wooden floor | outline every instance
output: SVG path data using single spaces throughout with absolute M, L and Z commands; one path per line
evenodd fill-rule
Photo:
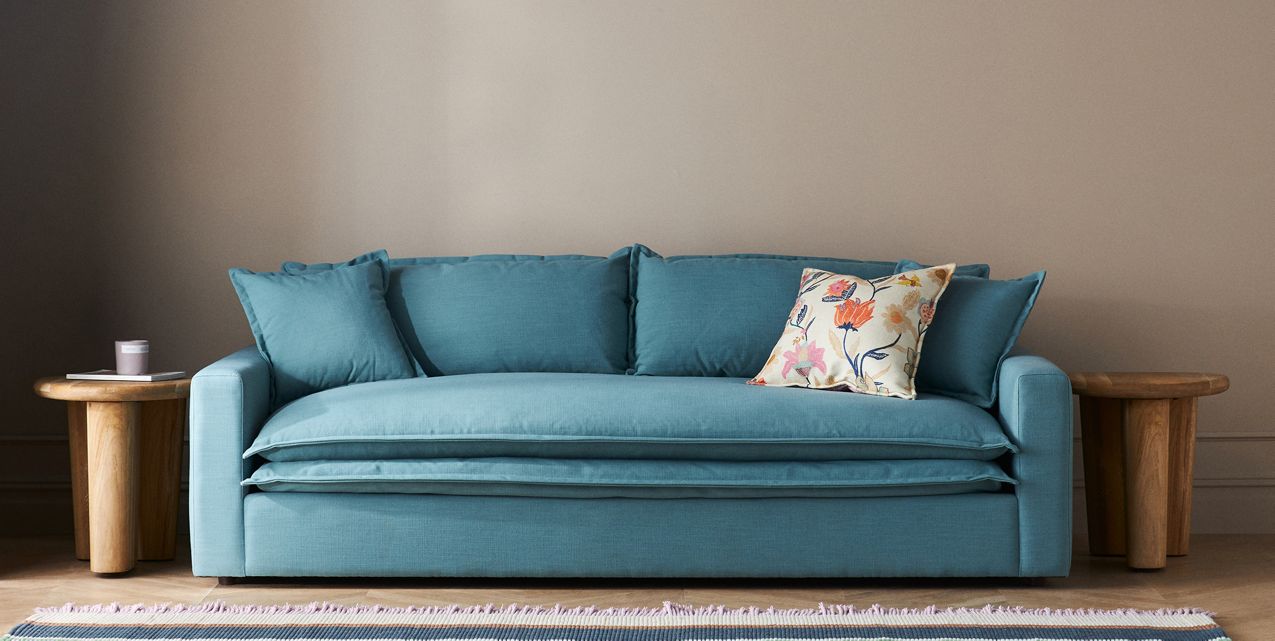
M 132 574 L 119 578 L 99 578 L 89 573 L 86 563 L 74 560 L 71 539 L 0 539 L 0 628 L 6 630 L 26 616 L 32 608 L 67 603 L 206 602 L 220 600 L 233 603 L 272 604 L 320 601 L 398 605 L 515 603 L 548 605 L 657 606 L 666 600 L 701 605 L 807 607 L 821 602 L 908 607 L 1001 604 L 1034 607 L 1155 608 L 1192 606 L 1216 611 L 1218 620 L 1237 641 L 1275 640 L 1275 535 L 1195 535 L 1190 556 L 1170 559 L 1167 570 L 1151 572 L 1127 571 L 1122 559 L 1089 557 L 1078 550 L 1070 578 L 1047 580 L 1038 585 L 1009 580 L 670 581 L 318 580 L 219 586 L 214 579 L 192 577 L 187 557 L 173 562 L 142 562 Z

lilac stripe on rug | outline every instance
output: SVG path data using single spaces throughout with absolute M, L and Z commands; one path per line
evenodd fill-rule
M 405 608 L 324 604 L 269 606 L 245 606 L 212 603 L 196 605 L 69 605 L 38 610 L 0 641 L 122 641 L 135 639 L 201 641 L 523 641 L 832 641 L 977 640 L 1230 641 L 1208 612 L 1194 609 L 1158 610 L 1066 610 L 1005 607 L 904 609 L 821 604 L 811 609 L 697 607 L 670 603 L 658 608 L 627 608 L 504 606 L 464 606 Z

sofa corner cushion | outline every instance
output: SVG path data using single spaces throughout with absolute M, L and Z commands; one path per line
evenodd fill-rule
M 385 300 L 386 274 L 383 260 L 372 261 L 326 270 L 293 274 L 277 272 L 258 273 L 238 268 L 230 270 L 230 278 L 246 314 L 259 351 L 270 365 L 274 406 L 279 406 L 311 393 L 349 384 L 415 377 L 416 371 L 391 319 Z
M 762 368 L 784 326 L 803 270 L 808 267 L 872 279 L 893 274 L 894 262 L 761 254 L 699 255 L 663 257 L 645 248 L 645 252 L 635 252 L 634 354 L 636 375 L 752 377 Z
M 505 255 L 396 259 L 390 261 L 389 307 L 411 351 L 429 376 L 492 372 L 559 372 L 624 373 L 628 366 L 629 307 L 628 274 L 631 248 L 626 247 L 606 257 L 573 255 L 555 256 Z
M 953 278 L 937 310 L 934 322 L 927 333 L 924 353 L 918 365 L 916 380 L 918 390 L 951 396 L 985 408 L 991 407 L 996 401 L 1000 365 L 1013 348 L 1038 296 L 1046 274 L 1041 271 L 1018 279 L 994 280 L 958 276 Z

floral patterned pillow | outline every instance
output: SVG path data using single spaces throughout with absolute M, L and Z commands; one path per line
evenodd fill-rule
M 914 379 L 924 337 L 934 317 L 937 304 L 952 276 L 955 264 L 947 264 L 870 280 L 809 268 L 803 270 L 798 296 L 783 333 L 761 372 L 748 382 L 754 385 L 806 387 L 820 389 L 836 389 L 868 394 L 915 399 Z

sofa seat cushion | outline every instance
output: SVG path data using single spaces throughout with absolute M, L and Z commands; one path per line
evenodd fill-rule
M 994 462 L 970 460 L 944 460 L 760 462 L 720 461 L 502 458 L 275 462 L 262 465 L 243 485 L 267 491 L 521 496 L 567 498 L 705 498 L 854 497 L 913 496 L 995 491 L 1014 481 Z
M 619 375 L 556 373 L 489 373 L 384 381 L 326 390 L 300 399 L 280 409 L 265 424 L 244 457 L 259 455 L 270 461 L 414 459 L 515 456 L 550 458 L 705 459 L 770 461 L 929 458 L 990 460 L 1014 449 L 992 414 L 971 404 L 941 395 L 923 395 L 913 401 L 837 392 L 750 386 L 742 379 L 702 377 L 643 377 Z

